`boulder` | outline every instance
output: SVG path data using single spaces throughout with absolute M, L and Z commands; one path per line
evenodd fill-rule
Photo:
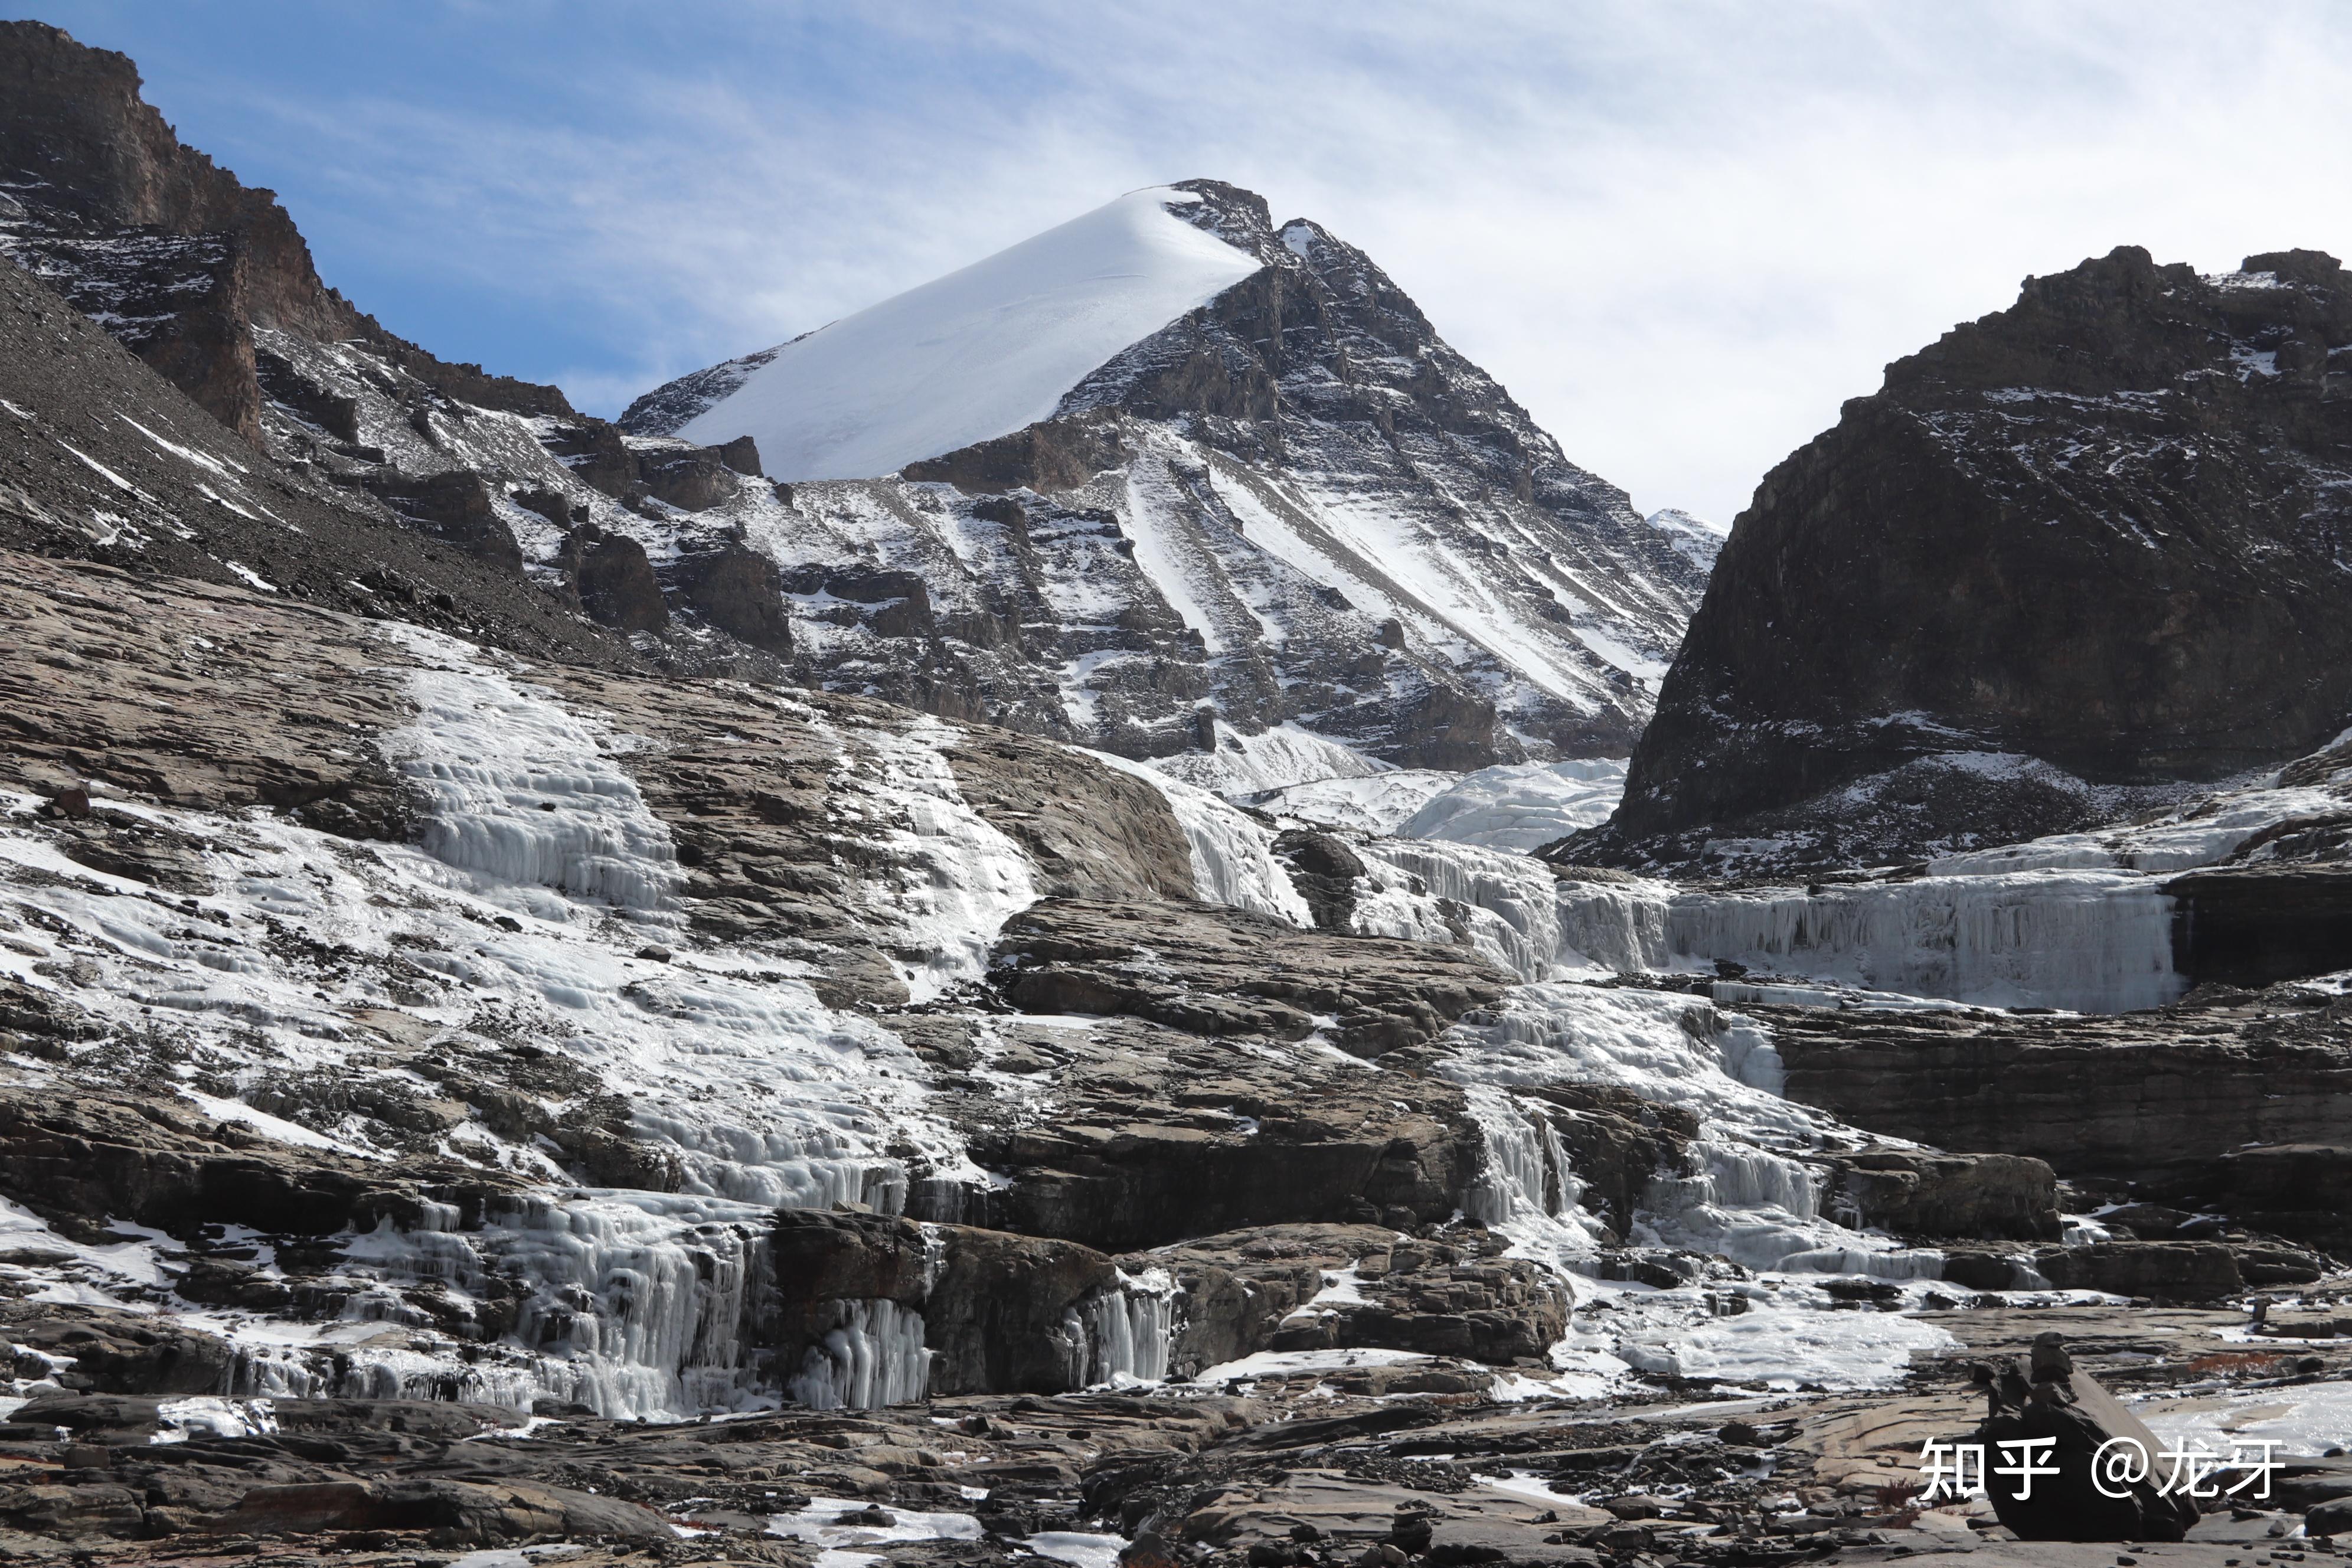
M 1969 1441 L 1983 1446 L 1987 1460 L 1986 1488 L 2001 1524 L 2025 1541 L 2179 1542 L 2201 1516 L 2194 1500 L 2163 1489 L 2169 1471 L 2156 1461 L 2163 1442 L 2086 1373 L 2074 1368 L 2054 1332 L 2038 1336 L 2031 1354 L 1976 1368 L 1978 1381 L 1988 1395 L 1990 1411 Z M 2102 1469 L 2111 1498 L 2094 1480 L 2093 1460 L 2105 1444 L 2119 1439 L 2137 1444 L 2147 1463 L 2137 1479 Z M 2054 1439 L 2054 1447 L 2034 1450 L 2033 1465 L 2053 1467 L 2057 1473 L 2027 1477 L 1995 1473 L 2018 1462 L 2000 1448 L 2000 1442 Z

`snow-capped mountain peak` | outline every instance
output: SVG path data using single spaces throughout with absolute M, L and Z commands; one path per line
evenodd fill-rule
M 1258 269 L 1259 258 L 1171 211 L 1202 202 L 1197 192 L 1165 186 L 1140 189 L 1011 247 L 764 353 L 759 364 L 691 416 L 660 432 L 703 443 L 754 437 L 771 477 L 787 480 L 868 478 L 1016 430 L 1051 416 L 1066 392 L 1104 362 Z

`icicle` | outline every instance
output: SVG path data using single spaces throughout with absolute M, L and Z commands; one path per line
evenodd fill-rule
M 2000 1006 L 2041 1005 L 2101 1013 L 2147 1009 L 2176 1000 L 2187 988 L 2172 956 L 2173 902 L 2146 878 L 2116 872 L 2045 870 L 1993 876 L 1930 878 L 1802 892 L 1677 896 L 1666 906 L 1667 944 L 1674 961 L 1684 966 L 1722 960 L 1910 994 Z
M 1087 1349 L 1083 1384 L 1161 1382 L 1166 1376 L 1176 1328 L 1174 1282 L 1164 1270 L 1152 1269 L 1139 1277 L 1119 1273 L 1118 1286 L 1080 1302 L 1076 1310 Z
M 885 1299 L 844 1300 L 833 1303 L 836 1323 L 808 1351 L 802 1370 L 789 1384 L 791 1397 L 814 1409 L 869 1409 L 921 1400 L 928 1392 L 930 1353 L 924 1346 L 925 1325 L 921 1312 Z

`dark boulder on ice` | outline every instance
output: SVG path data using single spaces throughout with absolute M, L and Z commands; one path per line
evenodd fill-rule
M 1990 1409 L 1969 1441 L 1983 1447 L 1987 1459 L 1985 1485 L 2000 1522 L 2025 1541 L 2179 1542 L 2201 1517 L 2196 1502 L 2178 1489 L 2167 1490 L 2168 1471 L 2158 1458 L 2164 1443 L 2087 1373 L 2074 1367 L 2055 1332 L 2039 1336 L 2029 1354 L 1976 1369 Z M 2136 1479 L 2103 1465 L 2095 1478 L 2095 1460 L 2110 1443 L 2110 1457 L 2135 1444 L 2141 1463 Z M 2000 1474 L 2022 1463 L 2051 1474 Z M 2034 1444 L 2031 1449 L 2003 1451 L 2001 1443 Z
M 2238 272 L 2204 277 L 2127 246 L 2061 274 L 2028 279 L 2017 302 L 1890 366 L 1880 392 L 1847 402 L 1839 423 L 1773 469 L 1737 522 L 1636 749 L 1622 810 L 1575 853 L 1625 860 L 1704 861 L 1704 842 L 1782 833 L 1791 854 L 1882 860 L 2021 835 L 2019 815 L 2090 819 L 2127 797 L 2091 792 L 2207 780 L 2300 756 L 2341 731 L 2352 711 L 2352 624 L 2341 613 L 2340 541 L 2352 518 L 2336 467 L 2352 427 L 2352 280 L 2334 258 L 2306 250 L 2248 257 Z

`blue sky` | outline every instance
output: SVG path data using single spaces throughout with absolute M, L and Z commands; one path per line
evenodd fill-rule
M 1263 191 L 1280 218 L 1311 216 L 1370 252 L 1456 345 L 1495 372 L 1580 462 L 1628 489 L 1644 509 L 1676 504 L 1727 525 L 1766 469 L 1877 384 L 1884 363 L 2013 299 L 2018 280 L 2128 242 L 2209 269 L 2292 244 L 2352 254 L 2345 164 L 2352 142 L 2352 12 L 2319 5 L 1685 3 L 1284 5 L 1270 0 L 1117 7 L 1052 0 L 873 5 L 592 0 L 57 0 L 0 5 L 131 55 L 182 137 L 287 202 L 331 284 L 437 354 L 564 385 L 583 406 L 608 413 L 665 377 L 792 335 L 1003 247 L 1139 185 L 1206 174 Z

